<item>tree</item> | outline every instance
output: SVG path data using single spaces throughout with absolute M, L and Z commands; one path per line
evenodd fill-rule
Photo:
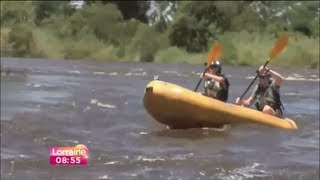
M 25 1 L 17 3 L 18 2 L 6 1 L 1 1 L 1 26 L 10 26 L 16 24 L 24 23 L 33 24 L 35 17 L 35 16 L 31 2 Z
M 74 8 L 70 5 L 70 1 L 33 1 L 34 8 L 35 14 L 35 22 L 37 25 L 41 24 L 44 19 L 48 18 L 53 14 L 64 14 L 69 16 L 75 12 L 75 8 Z
M 169 37 L 171 45 L 177 46 L 185 49 L 189 52 L 202 52 L 208 50 L 208 45 L 209 39 L 214 36 L 213 32 L 208 29 L 211 24 L 215 24 L 225 30 L 229 27 L 229 20 L 225 18 L 224 14 L 217 8 L 216 2 L 208 1 L 200 1 L 202 2 L 194 1 L 181 2 L 178 6 L 177 14 L 175 18 L 170 29 Z
M 116 5 L 121 12 L 123 16 L 124 20 L 129 20 L 132 18 L 138 19 L 139 20 L 144 23 L 147 23 L 148 21 L 146 14 L 145 14 L 149 8 L 149 4 L 148 1 L 113 1 L 107 0 L 103 1 L 89 0 L 85 0 L 85 3 L 88 5 L 92 5 L 96 3 L 108 4 L 110 3 Z
M 314 34 L 318 34 L 319 28 L 313 25 L 315 20 L 319 22 L 319 13 L 320 15 L 319 1 L 275 1 L 269 2 L 263 1 L 255 1 L 250 4 L 251 8 L 258 16 L 262 17 L 264 24 L 268 26 L 267 29 L 274 31 L 281 31 L 286 30 L 291 31 L 300 32 L 309 37 Z
M 157 31 L 162 33 L 167 30 L 167 29 L 174 17 L 176 10 L 176 6 L 178 5 L 174 2 L 166 1 L 150 1 L 150 9 L 145 13 L 147 13 L 149 25 L 155 26 L 155 28 Z
M 150 62 L 154 61 L 154 56 L 156 52 L 157 52 L 161 45 L 160 40 L 161 42 L 161 37 L 156 35 L 158 35 L 158 33 L 153 28 L 143 23 L 141 23 L 137 28 L 136 32 L 130 44 L 130 50 L 135 53 L 132 54 L 138 54 L 139 56 L 139 61 L 146 62 Z

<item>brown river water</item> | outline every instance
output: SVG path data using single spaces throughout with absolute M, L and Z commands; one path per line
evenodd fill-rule
M 220 179 L 319 179 L 319 71 L 307 69 L 294 70 L 269 66 L 286 77 L 281 88 L 281 95 L 285 108 L 284 114 L 295 121 L 300 129 L 293 131 L 253 124 L 227 126 L 222 129 L 209 128 L 180 130 L 172 130 L 154 120 L 143 108 L 144 87 L 157 75 L 161 79 L 193 90 L 199 79 L 199 75 L 203 70 L 202 65 L 164 65 L 148 63 L 117 63 L 36 59 L 1 58 L 1 179 L 29 179 L 33 180 L 54 179 L 165 179 L 173 180 Z M 49 162 L 49 148 L 53 146 L 74 146 L 78 144 L 85 144 L 89 150 L 88 166 L 51 166 Z M 255 75 L 255 67 L 236 67 L 224 66 L 223 70 L 230 82 L 229 102 L 233 102 L 235 98 L 243 93 Z

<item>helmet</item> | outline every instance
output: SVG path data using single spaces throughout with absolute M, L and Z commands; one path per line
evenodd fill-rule
M 210 66 L 209 67 L 209 68 L 214 69 L 216 69 L 218 71 L 216 72 L 220 74 L 221 72 L 222 66 L 220 60 L 215 60 L 217 61 L 212 62 Z

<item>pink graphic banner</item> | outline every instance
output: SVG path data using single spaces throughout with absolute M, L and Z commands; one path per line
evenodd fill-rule
M 89 152 L 88 148 L 84 145 L 82 144 L 80 144 L 74 147 L 50 147 L 50 165 L 87 165 L 88 163 Z

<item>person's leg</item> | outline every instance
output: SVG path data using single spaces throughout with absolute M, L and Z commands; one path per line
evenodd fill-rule
M 262 112 L 268 114 L 275 116 L 276 116 L 276 112 L 275 111 L 271 106 L 267 105 L 265 105 Z

